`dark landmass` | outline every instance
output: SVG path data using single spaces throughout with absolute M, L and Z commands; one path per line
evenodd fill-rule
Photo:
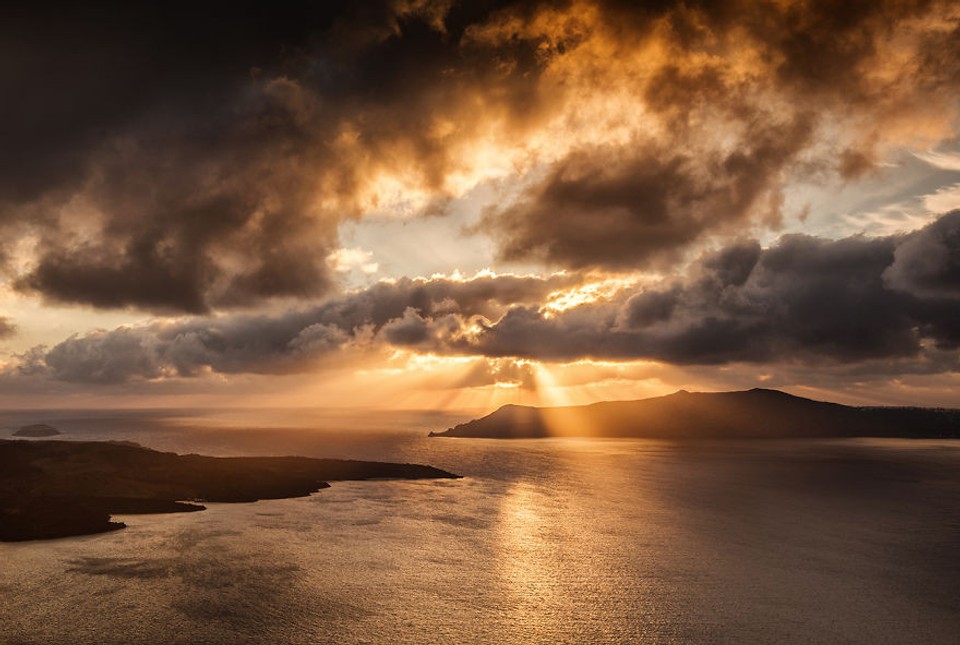
M 46 424 L 34 424 L 23 426 L 13 433 L 13 436 L 22 437 L 45 437 L 56 436 L 62 434 L 55 428 Z
M 875 437 L 928 438 L 960 438 L 960 410 L 932 408 L 855 407 L 797 397 L 777 390 L 754 389 L 747 391 L 712 393 L 691 393 L 682 391 L 666 396 L 634 401 L 603 402 L 590 405 L 549 408 L 507 405 L 486 416 L 441 432 L 431 432 L 429 436 L 491 438 L 537 438 L 563 436 L 625 437 L 673 439 Z
M 85 442 L 0 440 L 0 541 L 43 539 L 98 533 L 124 528 L 124 523 L 111 521 L 111 514 L 186 512 L 204 510 L 197 502 L 242 502 L 305 496 L 326 487 L 334 480 L 457 478 L 451 473 L 424 465 L 296 457 L 214 457 L 160 452 L 119 442 Z

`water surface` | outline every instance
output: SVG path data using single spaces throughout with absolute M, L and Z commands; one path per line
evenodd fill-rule
M 297 454 L 428 463 L 466 476 L 461 481 L 341 482 L 308 498 L 215 505 L 202 514 L 125 516 L 129 528 L 112 534 L 0 546 L 0 643 L 710 643 L 957 643 L 960 623 L 960 444 L 950 442 L 871 440 L 765 442 L 677 443 L 643 440 L 525 440 L 427 439 L 424 431 L 450 425 L 442 415 L 301 420 L 301 427 L 249 428 L 230 418 L 175 418 L 158 416 L 56 418 L 65 439 L 129 438 L 153 448 L 210 454 Z

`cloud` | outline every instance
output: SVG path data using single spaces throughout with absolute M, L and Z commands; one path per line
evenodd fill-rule
M 960 207 L 960 183 L 956 183 L 951 185 L 939 188 L 936 192 L 924 196 L 922 200 L 924 207 L 928 210 L 935 213 L 953 210 Z
M 4 316 L 0 316 L 0 340 L 10 338 L 14 336 L 18 333 L 18 329 L 15 323 L 9 318 Z
M 956 210 L 910 236 L 895 249 L 894 261 L 884 272 L 883 276 L 889 285 L 896 289 L 917 294 L 929 298 L 960 299 L 960 210 Z
M 651 359 L 677 364 L 702 365 L 742 362 L 846 366 L 881 361 L 915 363 L 911 369 L 956 370 L 955 350 L 960 344 L 960 293 L 956 289 L 960 247 L 957 243 L 960 211 L 953 211 L 915 234 L 879 238 L 853 237 L 834 241 L 803 235 L 785 235 L 776 245 L 762 250 L 755 242 L 741 241 L 701 258 L 689 276 L 652 289 L 624 292 L 612 300 L 586 304 L 549 316 L 534 306 L 517 306 L 473 336 L 457 338 L 449 347 L 458 352 L 559 361 L 593 358 L 618 360 Z
M 470 279 L 437 278 L 386 282 L 275 316 L 240 314 L 174 319 L 72 337 L 51 348 L 33 348 L 12 368 L 22 374 L 72 382 L 115 383 L 220 374 L 278 374 L 303 373 L 400 349 L 446 355 L 567 362 L 585 359 L 615 361 L 649 360 L 686 367 L 744 363 L 797 372 L 814 368 L 865 377 L 877 373 L 932 374 L 959 370 L 960 300 L 955 273 L 960 263 L 960 211 L 953 211 L 923 229 L 907 235 L 830 240 L 806 235 L 786 235 L 767 249 L 750 240 L 739 240 L 700 257 L 686 276 L 643 287 L 630 284 L 561 310 L 548 306 L 562 292 L 583 289 L 582 277 L 560 274 L 547 278 L 481 274 Z
M 386 324 L 383 329 L 386 340 L 392 344 L 399 346 L 414 346 L 422 344 L 430 338 L 430 329 L 429 324 L 415 309 L 408 307 L 401 318 L 394 319 Z
M 379 264 L 373 261 L 373 253 L 360 248 L 340 248 L 327 259 L 332 263 L 334 270 L 343 273 L 347 273 L 355 270 L 359 270 L 363 273 L 368 275 L 376 273 L 379 269 Z
M 198 313 L 257 305 L 277 299 L 312 299 L 330 292 L 338 281 L 326 258 L 338 249 L 338 225 L 362 214 L 449 193 L 447 174 L 463 169 L 451 160 L 471 157 L 447 145 L 444 124 L 462 120 L 458 96 L 483 82 L 483 61 L 450 77 L 445 71 L 455 60 L 457 47 L 442 19 L 444 3 L 331 3 L 270 10 L 214 3 L 199 9 L 180 5 L 68 8 L 59 12 L 12 10 L 2 53 L 6 61 L 0 83 L 9 97 L 0 114 L 0 136 L 5 143 L 0 180 L 0 224 L 9 239 L 28 243 L 4 248 L 13 287 L 52 301 L 115 308 L 133 307 L 153 311 Z
M 547 93 L 561 115 L 552 126 L 574 145 L 559 155 L 514 203 L 489 209 L 482 228 L 498 240 L 502 259 L 541 261 L 553 266 L 623 269 L 674 262 L 696 242 L 759 225 L 776 226 L 784 216 L 783 191 L 794 183 L 852 180 L 881 162 L 893 146 L 936 142 L 955 133 L 956 95 L 960 66 L 943 53 L 956 43 L 960 14 L 947 4 L 921 2 L 831 3 L 728 2 L 660 4 L 654 12 L 615 2 L 573 2 L 570 9 L 543 9 L 532 14 L 505 10 L 497 24 L 483 29 L 484 41 L 499 45 L 518 39 L 545 53 L 537 92 Z M 582 133 L 604 132 L 592 139 Z
M 512 261 L 533 258 L 550 264 L 581 268 L 603 268 L 624 269 L 653 264 L 657 260 L 676 261 L 677 252 L 699 239 L 706 230 L 716 230 L 765 210 L 772 217 L 779 209 L 778 177 L 785 157 L 795 154 L 809 137 L 809 126 L 801 121 L 754 132 L 750 143 L 730 152 L 676 152 L 650 145 L 626 154 L 622 151 L 578 151 L 555 165 L 548 176 L 508 208 L 489 212 L 485 226 L 499 240 L 502 256 Z
M 960 171 L 960 153 L 954 152 L 941 152 L 933 150 L 923 151 L 913 153 L 916 157 L 939 169 L 951 171 Z
M 132 375 L 147 379 L 158 378 L 164 373 L 153 346 L 153 338 L 130 328 L 120 328 L 110 332 L 96 332 L 83 337 L 73 337 L 57 345 L 43 356 L 43 365 L 60 380 L 98 383 L 114 383 L 124 381 Z
M 55 12 L 13 10 L 4 45 L 4 93 L 19 99 L 6 102 L 0 121 L 5 147 L 0 184 L 0 222 L 33 241 L 31 255 L 13 268 L 16 288 L 56 301 L 110 308 L 133 306 L 155 311 L 205 312 L 212 307 L 243 305 L 276 296 L 315 296 L 331 286 L 322 258 L 335 244 L 335 222 L 322 217 L 311 204 L 316 191 L 306 176 L 320 158 L 311 152 L 312 128 L 306 123 L 314 103 L 297 84 L 276 73 L 260 81 L 250 80 L 249 67 L 277 57 L 266 55 L 281 38 L 300 36 L 256 9 L 221 11 L 212 5 L 183 16 L 183 6 L 173 3 L 160 7 L 62 7 Z
M 345 357 L 355 359 L 391 344 L 404 347 L 432 344 L 438 334 L 431 330 L 452 315 L 458 320 L 497 318 L 513 304 L 542 302 L 552 292 L 573 286 L 579 278 L 563 275 L 542 278 L 536 277 L 480 275 L 466 280 L 443 278 L 382 282 L 362 291 L 333 298 L 307 309 L 296 309 L 274 316 L 242 314 L 163 320 L 140 326 L 128 326 L 73 336 L 51 348 L 35 347 L 23 355 L 9 373 L 77 383 L 116 384 L 129 381 L 195 377 L 210 373 L 231 374 L 284 374 L 310 372 Z
M 429 211 L 487 181 L 509 178 L 526 189 L 488 212 L 480 228 L 496 240 L 501 258 L 576 268 L 628 268 L 673 262 L 713 235 L 743 234 L 745 226 L 774 226 L 783 215 L 782 191 L 789 182 L 862 172 L 892 145 L 929 146 L 954 133 L 960 66 L 955 55 L 959 15 L 951 2 L 788 3 L 771 2 L 657 3 L 651 7 L 613 1 L 443 2 L 298 3 L 277 9 L 208 2 L 201 8 L 166 2 L 156 6 L 19 8 L 6 12 L 0 84 L 7 99 L 0 108 L 0 218 L 2 267 L 15 289 L 54 301 L 99 307 L 197 314 L 263 306 L 277 300 L 310 302 L 337 290 L 338 277 L 327 259 L 338 250 L 341 223 L 371 214 L 413 215 Z

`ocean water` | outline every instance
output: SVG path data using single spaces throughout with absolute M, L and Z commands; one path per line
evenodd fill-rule
M 310 497 L 243 504 L 212 504 L 204 513 L 121 517 L 130 527 L 111 534 L 0 546 L 0 644 L 225 643 L 960 643 L 960 442 L 874 440 L 682 443 L 644 440 L 493 440 L 426 438 L 425 433 L 460 420 L 442 415 L 340 416 L 277 416 L 275 427 L 245 415 L 102 415 L 43 417 L 65 431 L 64 439 L 131 439 L 159 449 L 210 454 L 297 454 L 428 463 L 464 475 L 462 480 L 340 482 Z M 13 425 L 28 419 L 6 414 L 0 424 Z

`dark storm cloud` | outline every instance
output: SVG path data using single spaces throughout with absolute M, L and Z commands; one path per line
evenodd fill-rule
M 498 241 L 502 257 L 573 267 L 630 267 L 672 260 L 705 236 L 757 221 L 775 223 L 781 215 L 781 190 L 790 179 L 837 171 L 848 178 L 865 172 L 888 144 L 919 135 L 933 140 L 951 133 L 959 76 L 957 14 L 945 2 L 654 2 L 387 0 L 374 2 L 214 3 L 4 3 L 0 15 L 0 197 L 1 257 L 14 288 L 65 303 L 197 313 L 257 305 L 273 298 L 312 298 L 330 291 L 334 283 L 325 258 L 338 247 L 337 228 L 345 220 L 391 206 L 377 179 L 401 179 L 402 192 L 424 194 L 428 206 L 462 194 L 462 178 L 489 178 L 479 159 L 504 157 L 530 185 L 517 201 L 490 210 L 482 227 Z
M 57 380 L 84 383 L 120 383 L 131 380 L 197 376 L 206 373 L 295 373 L 316 369 L 320 360 L 331 360 L 343 348 L 376 348 L 385 342 L 401 346 L 433 345 L 440 331 L 448 334 L 455 330 L 456 324 L 441 326 L 443 320 L 460 321 L 479 316 L 495 319 L 512 304 L 541 302 L 552 292 L 571 286 L 576 280 L 568 276 L 541 278 L 506 276 L 481 276 L 465 282 L 445 279 L 420 280 L 403 279 L 392 283 L 381 283 L 363 291 L 330 299 L 315 307 L 275 316 L 239 315 L 183 319 L 74 336 L 49 349 L 37 346 L 22 356 L 15 370 L 26 376 L 44 376 Z
M 39 239 L 32 265 L 15 283 L 19 289 L 39 293 L 52 300 L 106 307 L 137 306 L 154 310 L 204 311 L 214 304 L 242 304 L 272 295 L 291 296 L 320 293 L 329 282 L 322 260 L 335 241 L 335 230 L 308 218 L 311 194 L 299 165 L 311 163 L 309 133 L 298 120 L 296 98 L 284 94 L 280 81 L 252 82 L 249 72 L 254 65 L 283 65 L 283 45 L 300 45 L 314 26 L 330 25 L 334 17 L 303 3 L 290 6 L 284 17 L 250 3 L 94 3 L 49 6 L 8 3 L 2 8 L 0 83 L 7 98 L 0 109 L 0 221 L 22 235 L 29 225 Z
M 960 298 L 951 277 L 960 259 L 960 246 L 956 242 L 960 211 L 951 212 L 923 229 L 907 236 L 878 238 L 854 237 L 834 241 L 803 235 L 789 235 L 762 252 L 757 244 L 742 241 L 701 259 L 691 277 L 652 290 L 624 294 L 611 301 L 584 305 L 552 316 L 534 307 L 516 307 L 469 341 L 461 339 L 451 345 L 466 353 L 558 360 L 586 358 L 617 359 L 653 359 L 682 364 L 716 364 L 740 361 L 845 364 L 876 360 L 927 361 L 935 351 L 955 349 L 960 343 Z
M 577 268 L 598 267 L 622 269 L 651 263 L 654 259 L 671 259 L 707 230 L 720 229 L 728 222 L 742 220 L 757 208 L 778 209 L 777 179 L 785 161 L 803 148 L 811 133 L 805 121 L 752 132 L 749 141 L 730 153 L 680 153 L 654 147 L 628 152 L 578 152 L 555 165 L 546 180 L 531 190 L 514 206 L 491 213 L 486 224 L 500 242 L 503 257 L 513 260 L 535 258 L 548 262 Z
M 913 235 L 896 249 L 894 263 L 885 271 L 884 276 L 888 283 L 895 288 L 920 294 L 927 297 L 960 298 L 960 216 L 954 212 Z
M 960 229 L 960 211 L 954 211 L 916 232 L 902 236 L 832 240 L 789 234 L 767 249 L 744 239 L 700 258 L 688 275 L 648 289 L 625 289 L 613 296 L 559 311 L 544 306 L 553 294 L 578 286 L 578 278 L 559 274 L 549 279 L 509 276 L 480 276 L 468 281 L 441 279 L 386 282 L 278 316 L 229 315 L 187 318 L 72 337 L 50 349 L 39 347 L 22 356 L 14 369 L 21 374 L 74 382 L 118 383 L 134 380 L 198 376 L 207 373 L 291 373 L 315 370 L 346 352 L 377 352 L 396 347 L 447 354 L 563 361 L 583 359 L 627 360 L 646 359 L 686 365 L 713 365 L 738 362 L 820 368 L 845 371 L 934 373 L 958 370 L 956 350 L 960 345 L 960 292 L 929 286 L 947 284 L 960 256 L 954 233 Z M 912 261 L 923 247 L 928 250 L 920 267 Z
M 389 343 L 399 346 L 414 346 L 422 344 L 430 339 L 430 326 L 427 320 L 425 319 L 412 308 L 408 308 L 402 317 L 389 322 L 383 328 L 385 338 Z
M 171 3 L 67 3 L 55 6 L 7 2 L 0 11 L 0 85 L 6 98 L 0 106 L 0 221 L 7 243 L 31 235 L 37 240 L 28 263 L 6 267 L 16 288 L 56 301 L 112 308 L 131 306 L 156 311 L 206 312 L 213 308 L 248 306 L 276 297 L 305 298 L 324 294 L 333 283 L 325 258 L 337 247 L 337 224 L 377 205 L 364 186 L 382 169 L 404 168 L 429 190 L 441 190 L 448 153 L 430 133 L 434 113 L 452 111 L 458 92 L 483 78 L 483 61 L 450 75 L 460 30 L 489 11 L 484 4 L 445 13 L 446 3 L 410 2 L 242 3 Z

